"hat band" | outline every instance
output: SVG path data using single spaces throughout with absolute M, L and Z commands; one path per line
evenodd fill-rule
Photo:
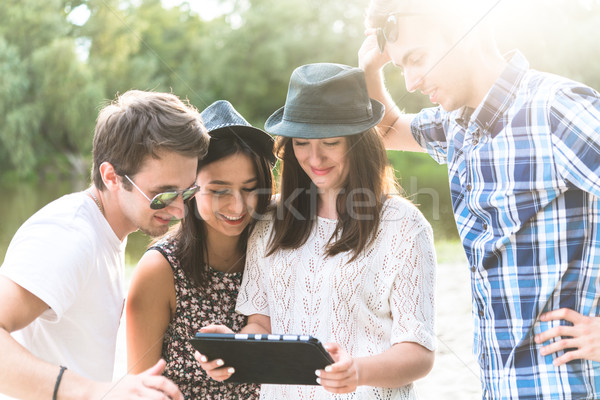
M 338 123 L 347 124 L 359 123 L 372 120 L 373 114 L 370 102 L 368 106 L 350 107 L 339 107 L 333 108 L 313 106 L 284 106 L 283 119 L 290 122 L 305 123 L 340 124 Z

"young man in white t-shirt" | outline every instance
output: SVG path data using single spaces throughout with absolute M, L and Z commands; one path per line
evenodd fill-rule
M 160 399 L 184 399 L 177 387 L 161 375 L 164 368 L 164 360 L 140 375 L 131 375 L 111 384 L 117 333 L 124 302 L 124 251 L 128 234 L 137 230 L 153 236 L 166 233 L 170 220 L 183 218 L 183 201 L 194 195 L 197 160 L 205 155 L 208 145 L 208 137 L 198 112 L 172 94 L 129 91 L 104 108 L 99 114 L 94 137 L 92 185 L 87 191 L 67 195 L 45 206 L 21 226 L 11 242 L 0 272 L 0 392 L 16 398 L 79 399 L 141 398 Z

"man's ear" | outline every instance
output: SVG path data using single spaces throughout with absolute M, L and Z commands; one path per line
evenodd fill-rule
M 111 163 L 107 162 L 103 162 L 99 168 L 102 179 L 104 184 L 108 191 L 113 192 L 119 189 L 119 185 L 120 178 Z

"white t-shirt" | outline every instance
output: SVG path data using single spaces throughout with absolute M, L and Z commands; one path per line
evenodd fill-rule
M 29 218 L 19 229 L 9 245 L 0 273 L 43 300 L 50 308 L 24 329 L 12 333 L 13 337 L 36 356 L 52 364 L 63 365 L 85 377 L 96 380 L 111 381 L 113 376 L 117 334 L 124 303 L 124 253 L 126 241 L 120 241 L 92 199 L 81 192 L 67 195 L 50 203 Z
M 327 243 L 335 229 L 337 221 L 319 217 L 307 241 L 302 247 L 291 250 L 280 250 L 265 258 L 272 227 L 272 221 L 260 221 L 249 238 L 246 266 L 237 304 L 237 311 L 245 315 L 260 314 L 270 316 L 272 333 L 305 334 L 315 336 L 323 342 L 336 342 L 354 357 L 377 355 L 387 350 L 394 344 L 402 342 L 416 342 L 431 350 L 435 350 L 434 315 L 434 298 L 436 260 L 431 227 L 417 208 L 404 199 L 394 197 L 387 200 L 381 214 L 381 220 L 374 243 L 366 248 L 356 260 L 350 263 L 351 253 L 342 253 L 326 258 L 324 252 Z M 263 385 L 261 389 L 261 399 L 273 400 L 288 399 L 414 399 L 415 395 L 412 385 L 394 389 L 361 386 L 356 392 L 345 395 L 334 395 L 317 386 Z

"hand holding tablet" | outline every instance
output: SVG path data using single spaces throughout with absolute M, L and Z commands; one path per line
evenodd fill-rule
M 232 382 L 239 382 L 306 385 L 317 385 L 315 371 L 322 369 L 334 362 L 330 355 L 316 338 L 306 335 L 240 334 L 208 333 L 197 333 L 194 338 L 190 338 L 191 345 L 209 360 L 222 359 L 226 368 L 234 368 L 235 371 L 227 381 Z

